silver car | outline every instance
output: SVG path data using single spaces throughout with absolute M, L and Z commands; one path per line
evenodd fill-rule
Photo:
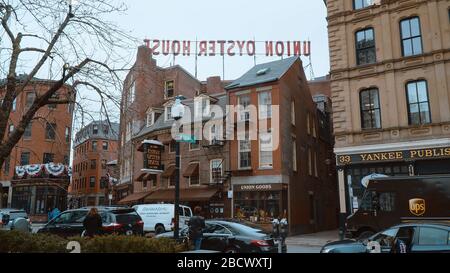
M 23 231 L 27 231 L 31 232 L 32 230 L 31 222 L 26 212 L 26 211 L 18 209 L 4 208 L 5 209 L 0 209 L 0 230 L 10 230 L 19 229 Z

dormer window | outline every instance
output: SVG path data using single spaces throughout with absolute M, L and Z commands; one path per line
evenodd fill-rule
M 174 81 L 172 80 L 168 81 L 166 81 L 165 84 L 165 97 L 166 99 L 171 98 L 174 96 Z
M 204 116 L 207 117 L 211 116 L 210 115 L 210 99 L 207 97 L 197 97 L 195 100 L 194 104 L 195 106 L 195 116 L 196 118 L 200 118 Z
M 149 127 L 153 125 L 154 123 L 154 113 L 155 112 L 151 111 L 147 113 L 147 127 Z
M 165 109 L 165 119 L 166 121 L 173 120 L 172 115 L 172 106 L 167 106 Z
M 93 125 L 93 134 L 96 135 L 98 134 L 98 125 Z

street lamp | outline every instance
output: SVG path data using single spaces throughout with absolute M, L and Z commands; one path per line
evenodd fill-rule
M 176 158 L 175 177 L 175 211 L 174 215 L 175 220 L 174 231 L 174 239 L 177 240 L 179 239 L 179 219 L 180 185 L 180 146 L 179 141 L 177 138 L 175 141 Z M 177 96 L 174 104 L 171 109 L 171 114 L 173 119 L 178 122 L 183 116 L 185 111 L 185 106 L 180 102 L 183 97 Z

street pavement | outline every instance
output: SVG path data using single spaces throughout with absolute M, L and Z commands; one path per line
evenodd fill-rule
M 328 231 L 310 234 L 305 234 L 301 235 L 293 236 L 286 238 L 287 250 L 288 253 L 320 253 L 321 248 L 327 243 L 339 240 L 339 234 L 338 230 L 331 230 L 333 231 Z
M 287 253 L 320 253 L 321 247 L 306 246 L 296 245 L 287 245 Z

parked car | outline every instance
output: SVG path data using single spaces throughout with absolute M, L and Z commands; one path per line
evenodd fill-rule
M 450 195 L 450 176 L 441 175 L 443 176 L 406 176 L 379 178 L 375 178 L 369 181 L 368 185 L 358 209 L 354 214 L 349 216 L 346 221 L 346 237 L 363 239 L 394 225 L 402 223 L 406 221 L 432 221 L 445 219 L 449 219 Z
M 321 253 L 366 253 L 371 251 L 372 242 L 379 244 L 381 253 L 391 253 L 394 247 L 393 242 L 397 239 L 402 240 L 406 245 L 406 249 L 407 253 L 450 253 L 450 223 L 408 223 L 394 226 L 376 234 L 367 239 L 359 239 L 361 240 L 350 239 L 329 243 L 322 248 Z
M 30 232 L 32 231 L 31 222 L 26 211 L 17 209 L 7 208 L 3 208 L 5 209 L 0 209 L 0 229 L 3 230 L 9 230 L 14 229 L 14 223 L 16 219 L 22 218 L 26 220 L 28 224 L 28 229 Z
M 102 234 L 136 235 L 143 235 L 143 226 L 144 224 L 141 218 L 134 209 L 130 208 L 110 207 L 97 207 L 101 216 L 103 222 L 103 226 L 100 232 Z M 45 226 L 38 231 L 38 233 L 49 233 L 61 236 L 61 237 L 82 236 L 84 231 L 83 222 L 90 209 L 89 207 L 65 211 L 45 225 Z
M 205 220 L 206 227 L 200 249 L 205 250 L 218 251 L 226 253 L 278 253 L 278 245 L 274 241 L 270 234 L 263 231 L 255 226 L 244 225 L 244 224 L 231 221 L 219 220 Z M 186 239 L 188 236 L 188 227 L 180 228 L 180 237 Z M 166 237 L 173 238 L 173 232 L 168 232 L 156 236 L 156 238 Z M 284 243 L 283 248 L 283 252 L 286 252 L 286 246 Z
M 144 223 L 144 232 L 155 232 L 156 234 L 160 234 L 172 230 L 173 226 L 174 218 L 174 204 L 144 204 L 142 205 L 137 205 L 133 207 L 141 217 Z M 180 205 L 179 215 L 180 229 L 184 228 L 187 224 L 192 215 L 192 209 L 187 206 Z

